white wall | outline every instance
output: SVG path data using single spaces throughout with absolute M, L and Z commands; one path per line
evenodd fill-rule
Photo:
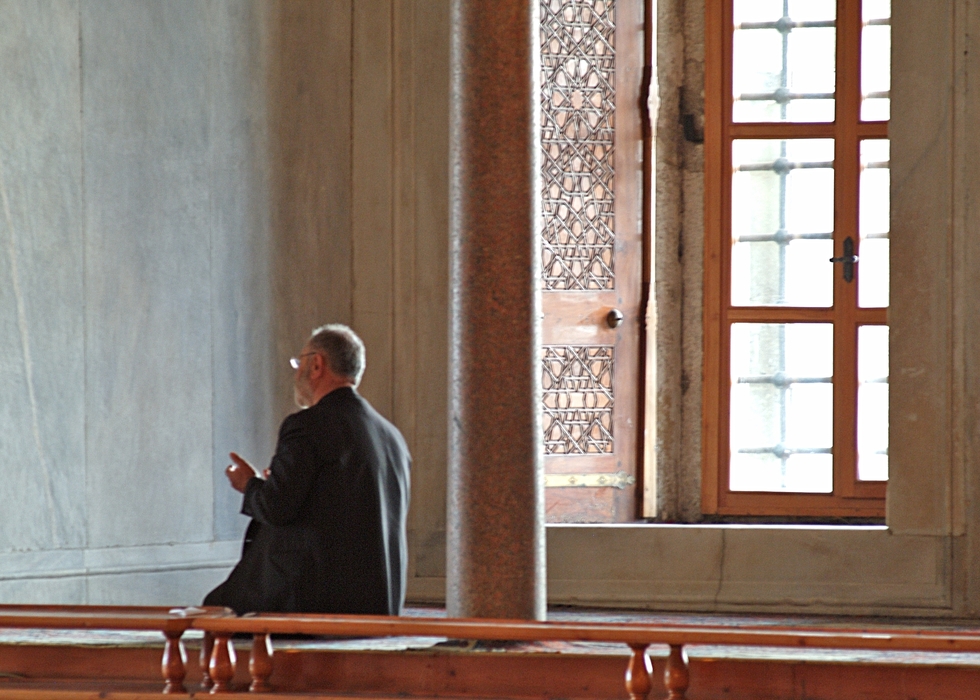
M 0 324 L 0 500 L 0 602 L 197 603 L 237 558 L 245 520 L 222 472 L 231 448 L 264 463 L 271 455 L 278 423 L 289 409 L 291 373 L 286 361 L 317 322 L 350 319 L 350 8 L 348 3 L 300 4 L 217 0 L 181 3 L 58 1 L 0 4 Z

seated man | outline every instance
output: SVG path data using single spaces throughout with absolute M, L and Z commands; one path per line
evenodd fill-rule
M 365 366 L 364 344 L 349 327 L 333 323 L 316 329 L 298 356 L 290 361 L 295 371 L 295 399 L 301 410 L 283 420 L 272 462 L 262 478 L 249 463 L 233 452 L 226 473 L 232 487 L 244 494 L 242 512 L 252 518 L 245 535 L 242 557 L 226 581 L 209 593 L 203 604 L 232 607 L 239 615 L 246 612 L 299 612 L 400 614 L 404 600 L 407 562 L 406 521 L 409 499 L 409 453 L 401 433 L 355 391 Z

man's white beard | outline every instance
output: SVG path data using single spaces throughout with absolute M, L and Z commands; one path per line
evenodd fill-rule
M 303 409 L 307 409 L 309 406 L 309 402 L 304 399 L 301 395 L 298 387 L 294 387 L 294 401 L 298 408 Z
M 307 377 L 303 376 L 294 381 L 294 403 L 301 409 L 307 409 L 311 405 L 312 393 L 310 389 Z

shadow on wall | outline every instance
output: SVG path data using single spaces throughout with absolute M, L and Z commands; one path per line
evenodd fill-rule
M 241 342 L 266 349 L 264 396 L 241 392 L 253 382 L 240 375 L 239 387 L 227 387 L 240 402 L 241 411 L 215 405 L 216 430 L 214 451 L 216 534 L 219 539 L 234 538 L 241 532 L 240 499 L 224 482 L 222 470 L 244 427 L 269 438 L 252 446 L 251 460 L 262 465 L 271 455 L 279 420 L 296 409 L 292 396 L 292 373 L 286 360 L 297 352 L 314 326 L 330 321 L 350 323 L 351 310 L 351 5 L 347 2 L 266 2 L 232 7 L 227 11 L 247 14 L 232 70 L 244 75 L 239 91 L 250 102 L 227 122 L 230 129 L 245 128 L 249 133 L 243 157 L 255 165 L 248 171 L 253 181 L 239 196 L 238 206 L 249 211 L 253 240 L 243 242 L 237 231 L 228 231 L 229 246 L 250 246 L 252 263 L 246 266 L 249 280 L 228 279 L 231 296 L 215 313 L 238 327 Z M 242 412 L 254 415 L 250 426 L 241 425 Z M 226 354 L 233 359 L 239 350 L 229 346 Z M 216 351 L 216 372 L 224 358 Z
M 314 326 L 327 322 L 351 323 L 351 6 L 349 2 L 314 3 L 281 1 L 270 14 L 267 104 L 270 128 L 269 146 L 273 282 L 277 309 L 273 317 L 276 361 L 285 366 L 286 358 L 296 353 Z M 279 415 L 293 410 L 291 389 L 276 398 Z

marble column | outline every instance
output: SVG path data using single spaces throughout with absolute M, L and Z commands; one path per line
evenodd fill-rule
M 450 396 L 447 560 L 447 607 L 450 616 L 543 619 L 545 612 L 545 541 L 541 420 L 539 248 L 540 144 L 538 72 L 539 0 L 453 0 L 451 84 L 451 199 Z

